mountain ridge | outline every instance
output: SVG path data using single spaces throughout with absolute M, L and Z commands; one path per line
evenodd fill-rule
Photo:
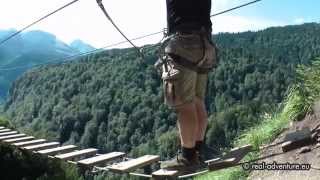
M 6 98 L 9 87 L 12 82 L 19 76 L 24 72 L 31 68 L 40 64 L 51 63 L 56 63 L 60 62 L 62 58 L 78 54 L 84 52 L 82 51 L 90 48 L 95 49 L 87 44 L 83 42 L 76 47 L 72 47 L 58 39 L 56 36 L 50 33 L 38 30 L 33 30 L 19 34 L 15 37 L 6 42 L 0 48 L 0 104 Z M 10 29 L 8 30 L 0 30 L 0 39 L 3 39 L 18 31 L 14 29 Z

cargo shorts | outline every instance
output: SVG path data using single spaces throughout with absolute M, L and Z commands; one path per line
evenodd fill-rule
M 185 104 L 193 102 L 193 101 L 196 97 L 200 99 L 205 99 L 206 92 L 208 79 L 208 73 L 201 73 L 201 74 L 197 72 L 176 64 L 174 64 L 175 68 L 179 70 L 179 71 L 178 75 L 173 78 L 163 79 L 164 93 L 165 104 L 172 108 L 178 108 Z M 171 69 L 169 69 L 169 73 Z
M 217 64 L 217 49 L 214 43 L 207 38 L 209 36 L 201 34 L 202 32 L 194 33 L 188 34 L 178 33 L 172 36 L 165 47 L 166 60 L 162 70 L 162 77 L 164 89 L 165 102 L 169 107 L 178 108 L 183 105 L 192 102 L 197 98 L 204 100 L 206 94 L 208 78 L 208 71 L 199 71 L 199 68 L 209 70 L 213 69 Z

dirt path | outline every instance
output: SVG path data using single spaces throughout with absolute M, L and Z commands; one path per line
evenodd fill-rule
M 310 164 L 312 169 L 308 170 L 275 170 L 258 170 L 252 171 L 248 179 L 251 180 L 320 180 L 320 145 L 315 144 L 307 146 L 313 150 L 305 153 L 300 153 L 301 149 L 297 149 L 286 153 L 275 156 L 259 162 L 260 163 L 265 162 L 271 164 L 274 162 L 279 163 L 306 164 Z M 289 128 L 289 129 L 285 131 L 272 143 L 281 142 L 284 137 L 286 133 L 295 131 L 297 129 L 301 129 L 307 127 L 311 129 L 320 123 L 320 101 L 314 105 L 312 113 L 308 115 L 301 121 L 292 123 Z M 281 146 L 277 146 L 264 150 L 260 156 L 266 156 L 282 152 Z

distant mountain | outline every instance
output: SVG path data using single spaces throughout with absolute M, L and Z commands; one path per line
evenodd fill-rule
M 70 47 L 79 51 L 82 53 L 83 53 L 97 49 L 92 46 L 80 40 L 74 40 L 70 45 Z
M 63 42 L 59 40 L 53 35 L 49 33 L 40 31 L 32 31 L 24 34 L 22 34 L 22 39 L 26 45 L 24 50 L 27 52 L 33 51 L 36 52 L 47 51 L 47 53 L 60 53 L 66 55 L 72 55 L 78 53 L 78 51 L 69 46 Z
M 82 52 L 82 50 L 92 48 L 91 46 L 79 40 L 75 41 L 74 47 L 67 44 L 57 39 L 55 35 L 46 32 L 40 31 L 27 31 L 29 32 L 22 33 L 11 39 L 4 44 L 0 46 L 0 102 L 1 104 L 1 99 L 5 99 L 6 95 L 11 83 L 19 76 L 27 70 L 31 68 L 40 64 L 52 63 L 56 63 L 61 61 L 65 57 L 71 56 Z M 18 31 L 11 29 L 8 30 L 0 30 L 0 40 L 1 40 Z

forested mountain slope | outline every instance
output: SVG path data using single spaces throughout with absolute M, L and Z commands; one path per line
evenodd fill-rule
M 85 53 L 89 51 L 95 50 L 96 49 L 92 46 L 78 39 L 70 43 L 70 47 L 77 50 L 82 53 Z
M 9 88 L 11 83 L 19 76 L 24 72 L 34 66 L 45 63 L 56 63 L 62 60 L 64 57 L 74 55 L 92 47 L 80 41 L 76 41 L 70 45 L 67 44 L 57 39 L 55 35 L 46 32 L 40 31 L 29 31 L 20 34 L 0 46 L 0 102 L 1 104 L 1 99 L 5 99 Z M 2 40 L 13 34 L 17 32 L 16 30 L 0 30 L 0 39 Z
M 53 65 L 30 71 L 26 73 L 15 82 L 10 91 L 10 97 L 5 106 L 5 111 L 9 116 L 15 126 L 24 129 L 32 129 L 36 135 L 57 138 L 64 143 L 73 143 L 85 146 L 97 147 L 105 151 L 130 151 L 135 154 L 152 153 L 159 153 L 164 159 L 175 152 L 176 139 L 174 131 L 176 120 L 174 113 L 163 105 L 163 99 L 160 78 L 153 66 L 156 59 L 155 49 L 148 50 L 145 61 L 141 62 L 133 49 L 124 49 L 122 50 L 111 50 L 89 56 L 77 62 L 61 65 Z M 295 80 L 294 68 L 300 63 L 307 64 L 316 56 L 320 54 L 320 24 L 306 24 L 302 25 L 272 28 L 257 32 L 249 32 L 233 34 L 219 34 L 214 37 L 219 47 L 220 66 L 210 75 L 207 104 L 210 115 L 210 125 L 207 135 L 207 142 L 212 145 L 223 147 L 229 146 L 237 135 L 242 131 L 256 123 L 262 113 L 268 112 L 282 100 L 287 89 Z

